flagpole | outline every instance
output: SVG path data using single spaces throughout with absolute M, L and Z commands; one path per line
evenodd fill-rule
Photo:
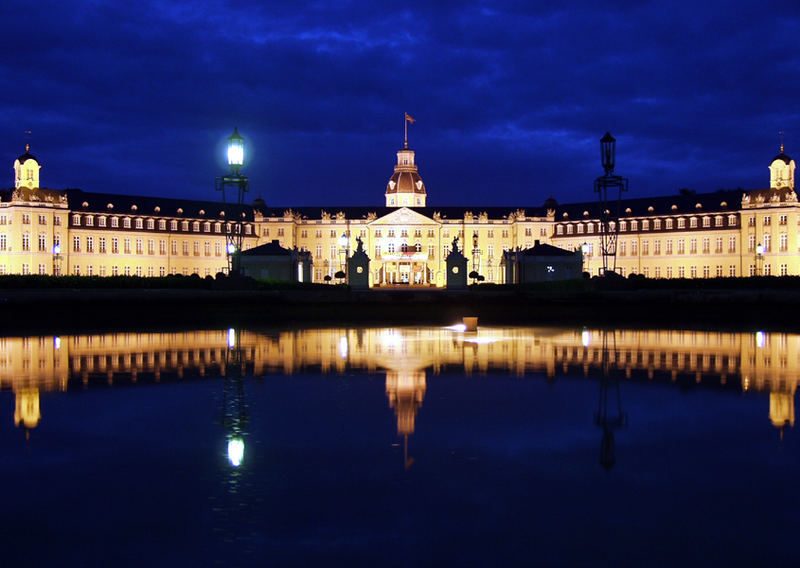
M 407 117 L 407 115 L 404 111 L 404 148 L 408 148 L 407 139 L 407 126 L 408 122 Z

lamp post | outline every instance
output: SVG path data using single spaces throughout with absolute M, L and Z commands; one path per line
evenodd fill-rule
M 756 275 L 761 276 L 763 272 L 763 265 L 765 246 L 759 243 L 756 247 L 756 253 L 755 257 L 756 265 Z
M 600 210 L 599 218 L 600 222 L 600 251 L 603 261 L 603 274 L 616 271 L 617 235 L 618 237 L 621 197 L 623 192 L 628 190 L 628 179 L 614 174 L 615 162 L 615 138 L 607 132 L 601 140 L 601 163 L 605 173 L 594 181 L 594 191 L 599 194 Z M 615 196 L 616 203 L 611 204 L 609 200 L 609 191 L 612 192 L 612 200 Z
M 59 243 L 55 243 L 53 246 L 53 276 L 60 276 L 61 251 L 61 247 Z
M 581 247 L 582 259 L 582 272 L 586 272 L 586 265 L 587 261 L 586 259 L 589 255 L 591 251 L 591 246 L 585 241 Z
M 475 231 L 472 238 L 473 243 L 472 256 L 472 270 L 468 275 L 473 278 L 473 284 L 479 280 L 480 272 L 480 260 L 481 252 L 479 248 L 478 239 L 478 235 Z
M 338 277 L 342 278 L 346 282 L 347 275 L 346 268 L 347 270 L 346 263 L 347 265 L 349 237 L 345 231 L 339 238 L 338 242 L 339 244 L 341 261 L 340 262 L 340 270 L 341 276 Z
M 233 133 L 227 140 L 227 162 L 230 168 L 230 173 L 216 178 L 215 189 L 222 192 L 222 197 L 224 205 L 235 205 L 231 216 L 227 218 L 234 220 L 225 224 L 226 248 L 228 255 L 228 269 L 230 274 L 238 274 L 240 270 L 240 257 L 244 236 L 243 220 L 245 215 L 243 205 L 244 195 L 248 190 L 248 177 L 239 174 L 244 164 L 244 140 L 235 128 Z

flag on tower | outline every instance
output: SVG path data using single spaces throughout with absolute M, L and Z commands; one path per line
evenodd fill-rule
M 414 123 L 416 120 L 407 113 L 405 113 L 405 119 L 409 122 Z

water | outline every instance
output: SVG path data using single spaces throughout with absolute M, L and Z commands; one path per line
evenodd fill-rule
M 796 541 L 800 456 L 793 414 L 800 356 L 800 336 L 790 334 L 530 328 L 481 328 L 476 334 L 443 327 L 381 329 L 223 330 L 0 338 L 0 479 L 5 487 L 0 525 L 4 546 L 3 565 L 151 566 L 202 565 L 484 566 L 489 565 L 595 566 L 753 565 L 796 566 L 800 561 Z

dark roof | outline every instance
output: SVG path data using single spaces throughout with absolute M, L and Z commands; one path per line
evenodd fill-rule
M 79 189 L 66 189 L 67 197 L 70 209 L 75 212 L 93 212 L 97 213 L 135 215 L 139 214 L 151 216 L 198 218 L 205 218 L 219 220 L 235 220 L 239 211 L 244 212 L 244 218 L 249 221 L 253 221 L 253 207 L 245 205 L 240 209 L 238 205 L 217 202 L 157 197 L 123 195 L 119 194 L 87 192 Z M 109 209 L 107 204 L 113 204 L 113 208 Z M 83 203 L 88 203 L 84 208 Z
M 19 164 L 21 164 L 30 159 L 37 161 L 36 158 L 27 151 L 16 159 L 21 163 Z
M 577 253 L 570 251 L 547 244 L 536 242 L 536 244 L 531 248 L 520 251 L 520 254 L 526 256 L 573 256 Z
M 780 153 L 774 157 L 771 163 L 777 160 L 781 160 L 782 161 L 786 164 L 788 165 L 792 160 L 791 158 L 782 151 Z
M 271 242 L 240 252 L 242 256 L 292 256 L 292 250 L 281 247 L 278 240 L 272 240 Z
M 620 205 L 619 214 L 621 218 L 664 215 L 692 214 L 718 212 L 734 212 L 739 211 L 744 190 L 720 190 L 715 192 L 705 193 L 686 192 L 665 196 L 623 199 Z M 583 219 L 597 219 L 600 215 L 600 205 L 598 201 L 587 202 L 559 205 L 556 209 L 556 221 L 579 221 Z M 616 202 L 609 203 L 609 208 L 614 214 L 616 207 Z M 588 215 L 583 214 L 588 211 Z M 701 205 L 698 209 L 697 204 Z
M 407 208 L 430 218 L 437 212 L 445 219 L 463 219 L 465 212 L 471 212 L 476 216 L 486 211 L 490 219 L 501 219 L 520 209 L 525 210 L 527 216 L 544 216 L 547 212 L 540 206 L 439 206 L 417 207 L 408 206 Z M 332 215 L 342 211 L 348 219 L 366 218 L 368 214 L 375 213 L 379 218 L 402 208 L 400 207 L 370 206 L 316 206 L 294 207 L 274 207 L 258 208 L 265 217 L 281 217 L 285 211 L 290 210 L 304 218 L 313 219 L 320 219 L 322 210 Z

